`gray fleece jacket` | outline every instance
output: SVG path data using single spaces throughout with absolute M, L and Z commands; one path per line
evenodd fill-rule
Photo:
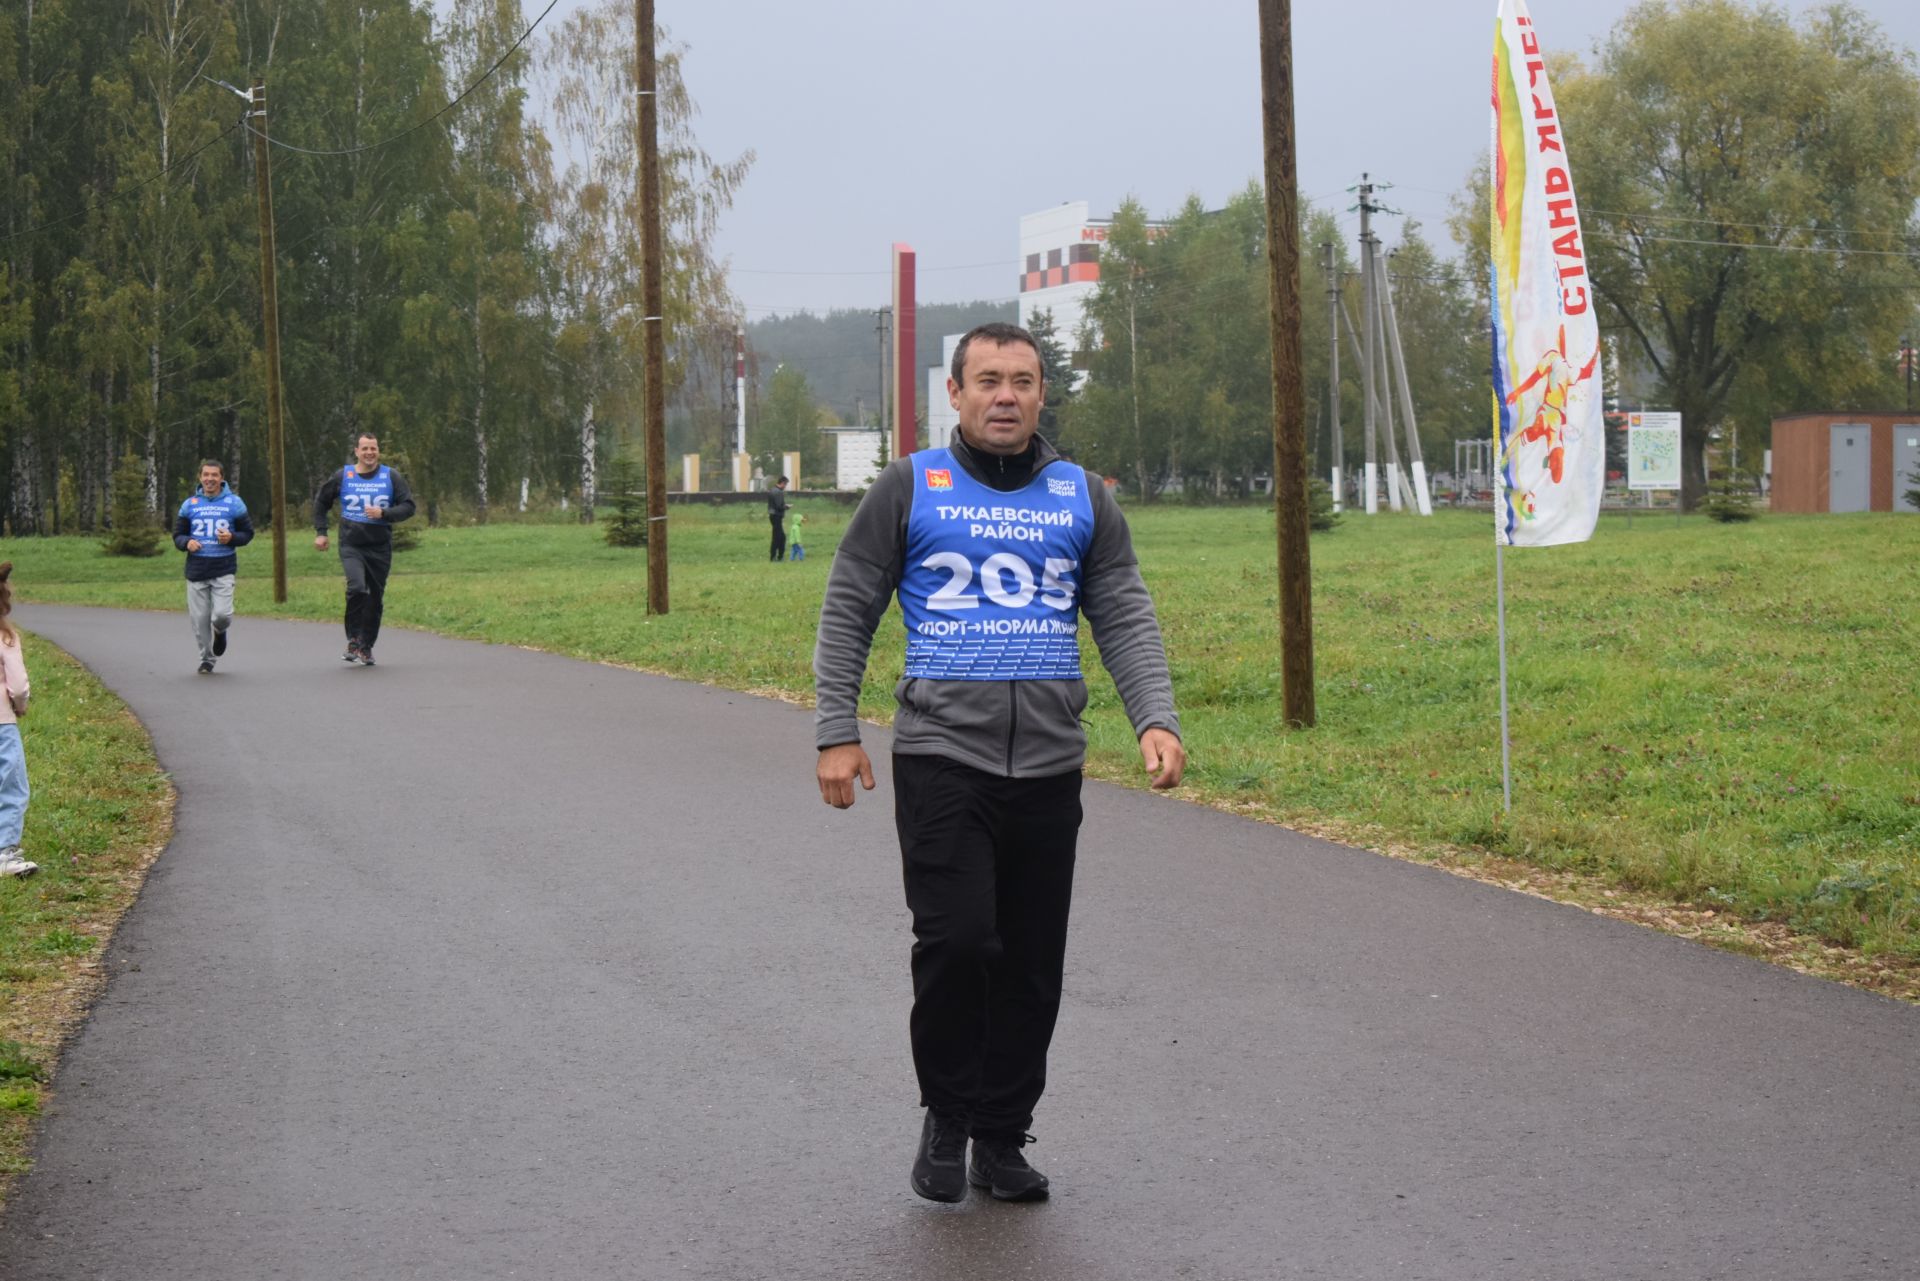
M 1080 769 L 1085 761 L 1086 737 L 1079 719 L 1088 699 L 1084 680 L 963 681 L 907 678 L 895 685 L 894 752 L 907 755 L 939 755 L 1002 777 L 1038 777 Z M 875 631 L 903 577 L 909 515 L 915 492 L 912 455 L 890 463 L 872 485 L 853 517 L 835 555 L 822 605 L 815 656 L 817 748 L 860 742 L 856 705 Z M 1179 734 L 1163 642 L 1151 599 L 1141 578 L 1124 515 L 1098 476 L 1085 474 L 1095 522 L 1091 549 L 1081 571 L 1080 608 L 1092 631 L 1103 664 L 1115 681 L 1136 736 L 1157 727 Z M 1016 492 L 1061 456 L 1037 435 L 1031 460 L 1007 460 L 968 448 L 956 430 L 950 448 L 956 460 L 978 481 L 1002 492 Z

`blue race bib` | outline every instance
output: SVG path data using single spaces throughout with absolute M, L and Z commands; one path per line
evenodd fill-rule
M 1093 517 L 1085 470 L 1059 459 L 1045 467 L 1020 492 L 1002 493 L 975 481 L 945 448 L 913 454 L 914 491 L 907 529 L 906 566 L 898 592 L 907 630 L 905 676 L 951 680 L 1080 679 L 1078 636 L 1080 570 L 1093 540 Z
M 224 558 L 236 555 L 236 548 L 217 539 L 222 531 L 231 532 L 237 519 L 246 514 L 247 508 L 239 496 L 226 488 L 217 498 L 207 498 L 201 491 L 191 495 L 182 503 L 179 514 L 189 520 L 189 537 L 201 543 L 200 550 L 189 552 L 190 556 L 205 558 Z
M 384 517 L 376 519 L 367 517 L 364 512 L 367 507 L 378 507 L 384 512 L 391 504 L 393 493 L 392 473 L 389 466 L 382 464 L 371 475 L 363 476 L 351 464 L 343 469 L 340 494 L 341 518 L 357 523 L 370 525 L 385 523 Z

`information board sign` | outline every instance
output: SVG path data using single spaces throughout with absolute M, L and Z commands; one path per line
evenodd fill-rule
M 1679 412 L 1631 412 L 1627 416 L 1628 444 L 1628 487 L 1632 490 L 1678 490 L 1682 487 L 1681 470 L 1681 448 L 1682 416 Z

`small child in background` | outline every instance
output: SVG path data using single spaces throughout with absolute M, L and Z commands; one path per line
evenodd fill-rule
M 33 874 L 39 867 L 23 857 L 20 845 L 30 793 L 18 720 L 27 710 L 31 690 L 19 635 L 10 622 L 12 599 L 10 580 L 12 562 L 0 563 L 0 875 L 21 877 Z
M 803 545 L 803 530 L 806 518 L 803 512 L 795 508 L 790 520 L 791 531 L 789 561 L 799 561 L 805 559 L 805 553 Z

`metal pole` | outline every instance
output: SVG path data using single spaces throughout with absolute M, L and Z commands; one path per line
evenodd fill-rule
M 1259 0 L 1270 329 L 1279 604 L 1281 634 L 1284 719 L 1288 725 L 1308 729 L 1315 724 L 1305 418 L 1302 353 L 1297 171 L 1294 131 L 1294 89 L 1291 57 L 1290 0 Z
M 662 277 L 664 265 L 660 223 L 661 198 L 658 154 L 654 0 L 635 0 L 636 72 L 638 151 L 641 168 L 641 224 L 645 366 L 644 419 L 648 509 L 648 614 L 666 615 L 669 611 L 667 491 L 664 395 L 664 330 Z
M 1496 542 L 1497 631 L 1498 635 L 1503 796 L 1505 812 L 1511 813 L 1512 804 L 1507 656 L 1504 585 L 1504 546 Z
M 737 413 L 736 428 L 736 454 L 745 454 L 746 432 L 746 371 L 744 329 L 742 325 L 737 324 L 735 333 L 736 341 L 736 409 Z
M 264 78 L 254 78 L 247 117 L 254 142 L 261 257 L 262 303 L 267 389 L 268 446 L 273 545 L 274 601 L 279 604 L 287 601 L 286 510 L 285 459 L 280 370 L 274 228 L 271 191 L 267 110 Z

